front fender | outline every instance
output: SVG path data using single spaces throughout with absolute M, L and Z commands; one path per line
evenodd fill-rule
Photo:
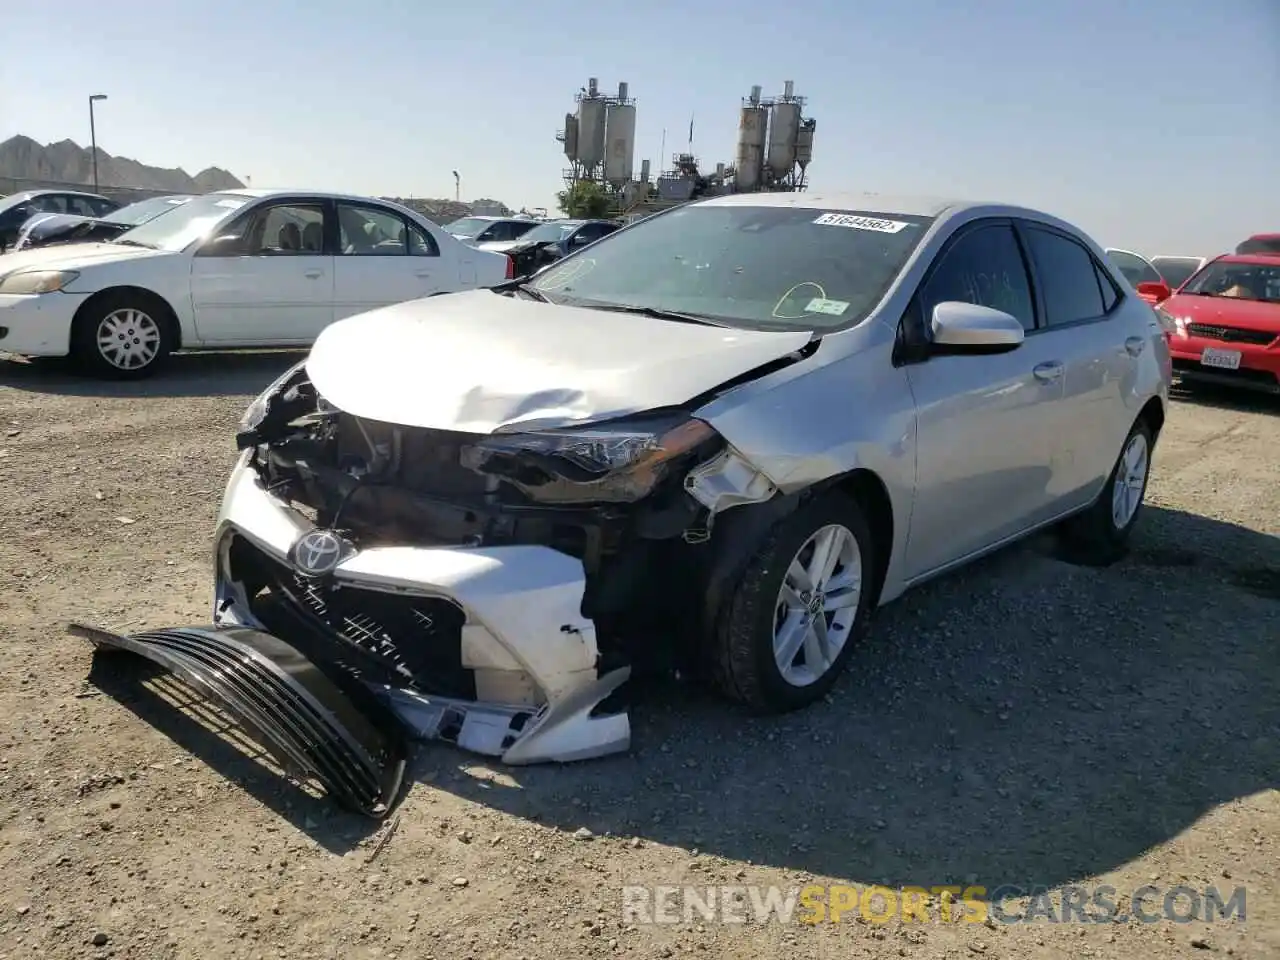
M 701 407 L 695 415 L 711 424 L 738 453 L 772 482 L 782 496 L 792 495 L 860 469 L 870 470 L 883 482 L 892 505 L 894 534 L 886 583 L 891 582 L 908 535 L 916 485 L 916 408 L 906 372 L 891 361 L 893 331 L 880 324 L 868 324 L 825 338 L 813 356 L 731 390 Z

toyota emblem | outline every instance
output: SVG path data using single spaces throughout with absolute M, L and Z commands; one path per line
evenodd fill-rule
M 343 556 L 345 543 L 337 534 L 327 530 L 313 530 L 301 537 L 295 544 L 293 550 L 293 563 L 299 572 L 310 577 L 319 577 L 331 573 L 337 566 Z

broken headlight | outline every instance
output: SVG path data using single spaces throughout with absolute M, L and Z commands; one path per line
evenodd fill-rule
M 515 484 L 535 499 L 567 503 L 592 501 L 631 502 L 647 497 L 675 466 L 700 450 L 712 451 L 720 437 L 707 423 L 682 414 L 615 421 L 587 426 L 490 435 L 467 448 L 463 455 L 464 464 L 480 472 L 501 476 Z
M 270 399 L 277 393 L 305 367 L 306 359 L 291 367 L 275 380 L 250 403 L 242 416 L 239 427 L 240 432 L 251 431 L 260 426 L 268 411 Z

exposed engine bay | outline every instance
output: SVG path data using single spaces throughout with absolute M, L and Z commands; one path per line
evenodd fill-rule
M 546 546 L 581 561 L 587 579 L 581 614 L 595 621 L 604 665 L 663 653 L 653 641 L 655 630 L 665 638 L 687 621 L 698 596 L 697 569 L 705 560 L 712 510 L 693 496 L 684 482 L 694 466 L 714 460 L 725 446 L 713 429 L 677 409 L 629 419 L 624 440 L 605 428 L 596 433 L 589 428 L 554 434 L 479 435 L 406 427 L 363 419 L 328 407 L 301 372 L 267 401 L 260 424 L 238 435 L 238 445 L 252 451 L 250 463 L 273 495 L 309 517 L 317 527 L 338 532 L 357 550 L 378 546 L 496 547 L 523 545 Z M 431 690 L 443 682 L 438 663 L 416 669 L 399 664 L 403 678 Z M 475 694 L 447 683 L 449 695 Z M 447 610 L 434 620 L 449 620 Z

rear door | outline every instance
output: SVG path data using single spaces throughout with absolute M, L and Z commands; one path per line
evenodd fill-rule
M 1124 298 L 1108 272 L 1078 239 L 1045 225 L 1021 221 L 1018 226 L 1032 263 L 1045 328 L 1035 335 L 1052 343 L 1055 356 L 1064 364 L 1062 404 L 1057 418 L 1051 455 L 1055 466 L 1052 493 L 1055 509 L 1060 511 L 1087 504 L 1112 468 L 1131 424 L 1123 394 L 1136 382 L 1141 353 L 1149 347 L 1146 337 L 1136 335 L 1118 314 Z
M 906 367 L 917 410 L 917 490 L 910 526 L 907 561 L 908 577 L 922 576 L 1021 532 L 1047 515 L 1055 481 L 1054 449 L 1063 392 L 1063 366 L 1056 343 L 1039 333 L 1036 301 L 1024 254 L 1011 221 L 987 220 L 962 227 L 941 251 L 902 322 L 906 341 L 928 341 L 933 306 L 944 301 L 972 302 L 1002 310 L 1021 320 L 1027 335 L 1022 345 L 1008 352 L 985 355 L 931 355 Z
M 326 251 L 325 230 L 331 216 L 329 201 L 316 198 L 270 198 L 242 214 L 219 235 L 235 238 L 226 247 L 209 242 L 193 256 L 191 278 L 192 302 L 198 334 L 204 344 L 249 345 L 285 345 L 310 343 L 334 318 L 334 256 Z
M 456 277 L 451 277 L 441 255 L 440 246 L 429 233 L 394 210 L 362 203 L 340 201 L 336 203 L 338 240 L 335 260 L 334 319 L 340 319 L 392 304 L 420 298 L 456 288 Z

